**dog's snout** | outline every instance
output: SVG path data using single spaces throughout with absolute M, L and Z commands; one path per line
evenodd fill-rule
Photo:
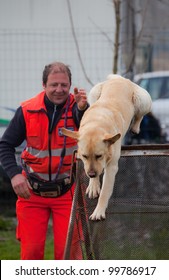
M 97 176 L 97 174 L 94 170 L 90 170 L 88 173 L 88 176 L 91 178 L 93 178 Z

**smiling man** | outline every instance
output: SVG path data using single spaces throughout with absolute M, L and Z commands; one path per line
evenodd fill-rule
M 28 100 L 23 102 L 16 112 L 1 140 L 0 145 L 0 159 L 3 167 L 10 179 L 14 191 L 18 197 L 17 202 L 16 209 L 18 221 L 17 232 L 17 237 L 21 242 L 21 259 L 31 260 L 44 258 L 44 252 L 47 229 L 50 216 L 52 213 L 54 238 L 54 259 L 63 259 L 64 250 L 70 214 L 72 203 L 72 199 L 75 185 L 70 182 L 70 173 L 72 154 L 74 149 L 76 149 L 76 141 L 71 140 L 60 133 L 62 126 L 71 130 L 77 130 L 84 112 L 88 107 L 86 95 L 84 89 L 76 90 L 74 95 L 70 93 L 71 81 L 71 72 L 68 66 L 60 62 L 55 62 L 45 66 L 42 78 L 43 86 L 44 90 L 34 97 Z M 17 164 L 15 158 L 15 147 L 19 146 L 26 139 L 26 146 L 21 155 L 22 167 L 22 171 Z M 77 257 L 72 254 L 72 259 Z M 77 244 L 77 239 L 73 241 Z

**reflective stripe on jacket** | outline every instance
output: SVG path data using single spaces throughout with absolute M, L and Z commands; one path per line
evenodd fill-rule
M 70 94 L 68 99 L 62 110 L 61 116 L 57 124 L 54 128 L 52 132 L 49 132 L 49 120 L 47 114 L 46 108 L 44 102 L 44 98 L 45 92 L 41 92 L 41 93 L 29 100 L 24 102 L 21 104 L 26 125 L 26 135 L 27 145 L 21 156 L 22 159 L 26 165 L 28 171 L 33 172 L 37 175 L 42 179 L 47 180 L 52 180 L 55 178 L 58 171 L 58 167 L 61 165 L 59 173 L 62 177 L 64 172 L 69 174 L 72 158 L 73 151 L 77 148 L 77 144 L 76 140 L 64 136 L 60 134 L 60 129 L 65 126 L 69 129 L 73 130 L 77 130 L 75 123 L 72 116 L 72 108 L 75 102 L 74 98 L 72 94 Z M 63 152 L 64 143 L 66 146 L 65 155 L 63 159 L 63 163 L 61 164 L 61 155 Z M 65 118 L 67 119 L 66 124 L 65 123 Z M 65 113 L 67 109 L 67 114 Z

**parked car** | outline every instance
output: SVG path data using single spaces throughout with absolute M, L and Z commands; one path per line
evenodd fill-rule
M 138 84 L 147 90 L 151 96 L 153 102 L 152 107 L 152 113 L 159 121 L 162 129 L 162 133 L 165 138 L 165 142 L 169 142 L 169 71 L 158 71 L 154 72 L 151 72 L 139 74 L 134 76 L 134 82 Z

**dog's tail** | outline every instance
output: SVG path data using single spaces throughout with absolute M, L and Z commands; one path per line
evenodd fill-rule
M 144 115 L 145 115 L 151 111 L 152 101 L 149 93 L 144 89 L 137 85 L 133 83 L 134 87 L 134 91 L 132 100 L 134 105 L 135 111 L 135 113 L 131 127 L 131 129 L 133 132 L 138 134 L 140 130 L 140 124 L 142 120 Z
M 136 112 L 137 113 L 139 113 L 140 110 L 143 115 L 144 115 L 150 112 L 151 111 L 152 101 L 149 93 L 143 88 L 136 84 L 134 84 L 134 88 L 133 101 Z

